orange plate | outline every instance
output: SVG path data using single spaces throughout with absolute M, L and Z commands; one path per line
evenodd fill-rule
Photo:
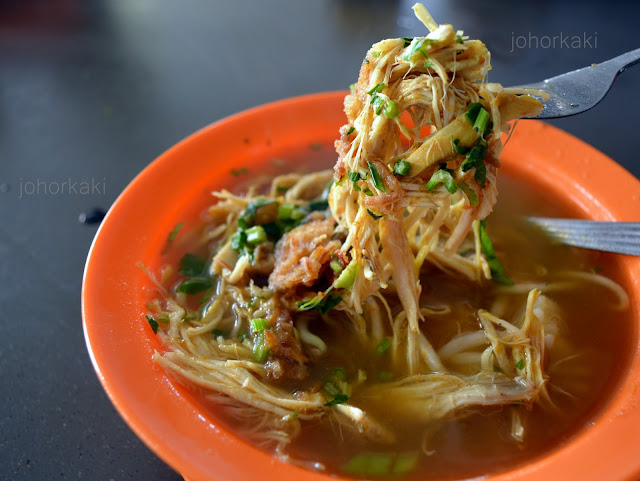
M 83 284 L 82 307 L 86 343 L 99 378 L 116 408 L 139 437 L 160 457 L 191 481 L 217 480 L 252 481 L 268 476 L 282 481 L 329 481 L 330 477 L 278 461 L 239 438 L 202 410 L 187 391 L 155 366 L 151 356 L 160 345 L 144 318 L 145 303 L 149 298 L 149 282 L 136 263 L 155 264 L 171 230 L 181 220 L 197 217 L 187 214 L 211 201 L 208 192 L 231 184 L 230 168 L 252 166 L 289 150 L 302 148 L 319 141 L 330 146 L 345 120 L 341 104 L 346 92 L 330 92 L 290 99 L 261 106 L 233 116 L 197 132 L 162 155 L 135 178 L 116 201 L 99 229 L 88 257 Z M 553 127 L 534 121 L 521 121 L 504 152 L 503 168 L 517 177 L 525 179 L 585 217 L 603 220 L 638 221 L 640 210 L 640 182 L 612 160 L 585 143 Z M 605 408 L 593 424 L 571 438 L 569 442 L 532 463 L 486 479 L 496 481 L 634 480 L 640 478 L 640 359 L 638 341 L 640 318 L 640 259 L 628 257 L 621 260 L 632 305 L 628 320 L 634 324 L 628 373 L 624 377 Z

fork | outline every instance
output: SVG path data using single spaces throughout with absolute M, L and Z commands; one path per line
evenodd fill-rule
M 640 222 L 615 222 L 549 218 L 525 217 L 528 222 L 540 228 L 556 240 L 564 244 L 603 251 L 624 254 L 640 256 Z
M 518 86 L 517 88 L 527 88 L 545 91 L 550 94 L 549 101 L 543 102 L 544 110 L 538 116 L 529 118 L 544 119 L 551 119 L 572 116 L 586 111 L 594 107 L 606 96 L 618 75 L 626 69 L 640 62 L 640 47 L 607 61 L 565 73 L 536 83 Z

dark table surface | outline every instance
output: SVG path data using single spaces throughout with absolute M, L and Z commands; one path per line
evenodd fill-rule
M 99 480 L 175 480 L 182 479 L 151 452 L 122 421 L 99 384 L 85 347 L 80 315 L 80 292 L 84 262 L 97 227 L 79 223 L 78 216 L 96 206 L 107 208 L 134 176 L 166 149 L 195 130 L 235 112 L 276 99 L 320 91 L 343 89 L 356 80 L 360 62 L 369 46 L 381 38 L 426 34 L 410 9 L 414 1 L 337 0 L 315 1 L 284 0 L 232 2 L 205 0 L 108 0 L 85 2 L 70 0 L 0 0 L 0 304 L 2 335 L 0 339 L 0 479 L 13 480 L 76 479 Z M 639 46 L 636 34 L 640 7 L 636 2 L 479 2 L 474 0 L 426 2 L 437 22 L 449 23 L 486 43 L 493 54 L 491 79 L 510 86 L 533 81 L 607 59 Z M 625 72 L 602 104 L 578 117 L 552 122 L 601 150 L 640 177 L 637 110 L 640 67 Z M 65 183 L 89 182 L 91 192 L 52 192 Z

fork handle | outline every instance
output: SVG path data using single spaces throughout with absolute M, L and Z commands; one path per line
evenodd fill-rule
M 618 74 L 630 67 L 636 64 L 640 63 L 640 48 L 628 52 L 600 64 L 598 66 L 612 67 L 616 69 Z

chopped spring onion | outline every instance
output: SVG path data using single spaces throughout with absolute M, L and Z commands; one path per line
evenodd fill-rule
M 367 92 L 368 95 L 374 95 L 378 93 L 382 92 L 383 89 L 386 88 L 386 84 L 382 83 L 380 83 Z
M 174 240 L 177 236 L 183 225 L 183 223 L 181 222 L 179 223 L 178 223 L 170 233 L 168 236 L 167 240 L 170 242 Z
M 292 204 L 288 203 L 283 203 L 278 206 L 278 209 L 277 216 L 279 220 L 287 220 L 291 219 L 293 213 L 296 208 L 296 206 Z
M 373 180 L 374 186 L 379 190 L 384 193 L 386 193 L 386 188 L 382 178 L 378 171 L 373 163 L 368 161 L 367 164 Z
M 333 400 L 328 402 L 323 405 L 325 406 L 333 406 L 339 404 L 345 403 L 349 400 L 349 396 L 345 394 L 337 394 L 339 395 L 335 396 Z
M 391 345 L 391 341 L 389 338 L 385 338 L 376 346 L 375 351 L 375 355 L 377 356 L 381 356 L 385 354 L 390 349 Z
M 267 240 L 267 235 L 263 226 L 258 225 L 252 227 L 246 231 L 246 239 L 248 244 L 254 245 L 259 244 Z
M 483 107 L 481 103 L 477 102 L 474 102 L 469 105 L 469 108 L 466 114 L 465 114 L 468 121 L 473 125 L 475 122 L 480 111 Z
M 342 297 L 338 295 L 334 295 L 330 294 L 333 288 L 329 287 L 324 293 L 320 293 L 310 300 L 305 302 L 298 303 L 298 307 L 301 311 L 314 309 L 322 314 L 326 314 L 338 305 L 342 301 Z
M 253 342 L 253 359 L 257 362 L 265 362 L 267 359 L 270 351 L 265 342 L 264 335 L 264 331 L 259 331 L 255 336 Z
M 455 150 L 458 154 L 465 155 L 470 151 L 470 147 L 460 146 L 459 143 L 460 139 L 454 139 L 456 140 L 452 140 L 453 145 Z
M 154 333 L 155 334 L 157 334 L 158 329 L 159 325 L 157 321 L 154 318 L 147 315 L 148 316 L 145 316 L 148 322 Z
M 465 43 L 464 42 L 461 35 L 456 35 L 455 39 L 456 43 L 461 44 Z
M 355 90 L 356 84 L 357 83 L 353 83 L 349 85 L 350 93 L 352 95 L 353 95 Z
M 333 398 L 333 400 L 326 403 L 324 406 L 332 406 L 343 403 L 349 400 L 349 395 L 344 394 L 336 382 L 330 380 L 324 383 L 323 388 L 326 394 L 327 394 Z M 340 380 L 342 384 L 347 385 L 341 380 Z
M 262 331 L 267 328 L 267 320 L 264 318 L 256 318 L 250 320 L 250 324 L 252 332 L 258 332 Z
M 516 368 L 520 370 L 524 369 L 525 365 L 524 359 L 520 359 L 515 365 Z
M 477 183 L 482 187 L 484 187 L 486 180 L 486 167 L 484 160 L 488 147 L 487 142 L 480 139 L 467 155 L 465 160 L 461 165 L 462 172 L 466 172 L 475 166 L 476 171 L 474 177 Z
M 368 187 L 363 190 L 364 194 L 368 196 L 372 196 L 374 195 L 372 191 L 371 191 Z
M 239 217 L 237 222 L 240 227 L 247 230 L 250 226 L 254 225 L 257 213 L 262 208 L 270 205 L 277 204 L 277 201 L 264 199 L 261 198 L 249 203 L 243 214 Z
M 457 188 L 453 177 L 449 171 L 445 169 L 442 169 L 435 172 L 427 184 L 426 187 L 428 191 L 432 190 L 437 186 L 442 183 L 448 191 L 452 194 L 456 192 Z
M 399 114 L 399 110 L 396 103 L 394 101 L 390 100 L 388 101 L 387 101 L 383 111 L 383 113 L 387 118 L 392 119 L 398 116 Z
M 336 273 L 339 273 L 343 271 L 343 267 L 341 262 L 337 260 L 333 259 L 335 260 L 331 260 L 330 265 L 331 269 Z
M 395 377 L 393 373 L 388 371 L 379 371 L 376 376 L 379 381 L 384 382 L 388 382 L 393 381 L 394 377 Z
M 190 277 L 194 277 L 203 274 L 206 266 L 206 260 L 198 255 L 187 253 L 181 259 L 179 263 L 179 273 L 186 276 Z
M 327 295 L 320 304 L 316 306 L 316 310 L 322 314 L 326 314 L 335 308 L 342 301 L 342 297 L 338 295 Z
M 405 47 L 409 46 L 413 39 L 413 37 L 404 37 L 401 39 L 405 41 L 404 42 L 403 48 L 407 48 Z
M 231 242 L 231 247 L 235 250 L 239 250 L 246 246 L 247 241 L 247 237 L 245 231 L 239 228 L 232 237 Z
M 213 286 L 213 283 L 211 279 L 198 277 L 194 277 L 188 279 L 184 281 L 177 287 L 176 291 L 181 293 L 190 294 L 196 294 L 205 291 Z
M 333 381 L 326 381 L 323 386 L 323 390 L 330 396 L 334 397 L 342 393 L 335 382 Z
M 385 100 L 377 95 L 374 95 L 371 101 L 371 106 L 373 104 L 376 115 L 378 115 L 382 112 L 385 107 Z
M 463 183 L 458 184 L 458 187 L 464 192 L 468 199 L 471 206 L 474 207 L 478 205 L 478 199 L 476 193 L 471 188 L 468 184 L 463 182 Z
M 228 332 L 225 331 L 220 329 L 214 329 L 211 331 L 211 335 L 216 338 L 219 337 L 223 337 L 223 338 L 228 336 Z
M 486 181 L 486 165 L 484 161 L 480 161 L 476 163 L 476 172 L 475 170 L 474 178 L 480 187 L 484 188 Z
M 419 456 L 419 452 L 410 452 L 408 453 L 399 453 L 396 458 L 395 464 L 393 468 L 391 473 L 393 477 L 399 477 L 404 476 L 413 470 L 417 465 Z
M 475 121 L 472 127 L 478 132 L 484 132 L 490 119 L 490 114 L 483 107 L 479 111 Z
M 347 131 L 347 135 L 348 135 L 352 134 L 355 130 L 355 127 L 354 126 L 350 126 L 349 130 Z
M 411 169 L 411 165 L 410 163 L 406 161 L 400 160 L 394 164 L 393 171 L 395 175 L 405 176 L 409 174 Z
M 299 220 L 303 218 L 306 214 L 304 210 L 293 204 L 285 203 L 278 206 L 278 212 L 277 216 L 279 220 Z
M 361 477 L 386 477 L 391 471 L 393 463 L 393 454 L 377 453 L 357 455 L 341 468 L 343 471 L 351 475 Z
M 277 224 L 279 223 L 273 222 L 269 222 L 261 226 L 264 230 L 267 236 L 272 239 L 276 240 L 280 238 L 282 234 L 282 227 Z
M 335 282 L 334 286 L 339 289 L 349 289 L 353 286 L 358 271 L 359 265 L 358 261 L 352 260 L 344 269 L 338 278 Z
M 490 238 L 486 230 L 486 224 L 484 219 L 479 222 L 479 230 L 480 244 L 490 269 L 492 276 L 492 278 L 495 282 L 506 285 L 513 285 L 514 283 L 505 273 L 501 264 L 496 255 Z
M 375 220 L 376 220 L 382 217 L 382 215 L 378 215 L 373 213 L 371 210 L 367 209 L 367 211 L 371 217 Z
M 361 191 L 361 190 L 360 186 L 356 183 L 362 178 L 358 172 L 350 171 L 348 175 L 349 180 L 351 180 L 353 187 L 354 191 Z
M 414 39 L 411 43 L 411 48 L 407 56 L 404 57 L 403 60 L 413 63 L 417 63 L 418 59 L 416 57 L 421 54 L 425 59 L 429 60 L 428 51 L 431 44 L 437 43 L 437 40 L 422 38 L 418 39 Z
M 397 478 L 402 477 L 414 470 L 417 465 L 419 458 L 419 452 L 409 452 L 405 453 L 365 453 L 355 456 L 346 464 L 342 466 L 342 471 L 348 474 L 362 478 Z
M 347 380 L 346 379 L 346 373 L 344 369 L 340 368 L 336 368 L 334 371 L 334 375 L 336 379 L 343 381 Z
M 238 176 L 246 174 L 249 172 L 249 169 L 245 167 L 241 167 L 243 168 L 235 169 L 231 169 L 231 174 L 234 176 Z
M 309 212 L 318 211 L 323 211 L 328 209 L 329 208 L 328 201 L 325 199 L 321 199 L 323 200 L 318 200 L 309 202 L 306 207 Z

